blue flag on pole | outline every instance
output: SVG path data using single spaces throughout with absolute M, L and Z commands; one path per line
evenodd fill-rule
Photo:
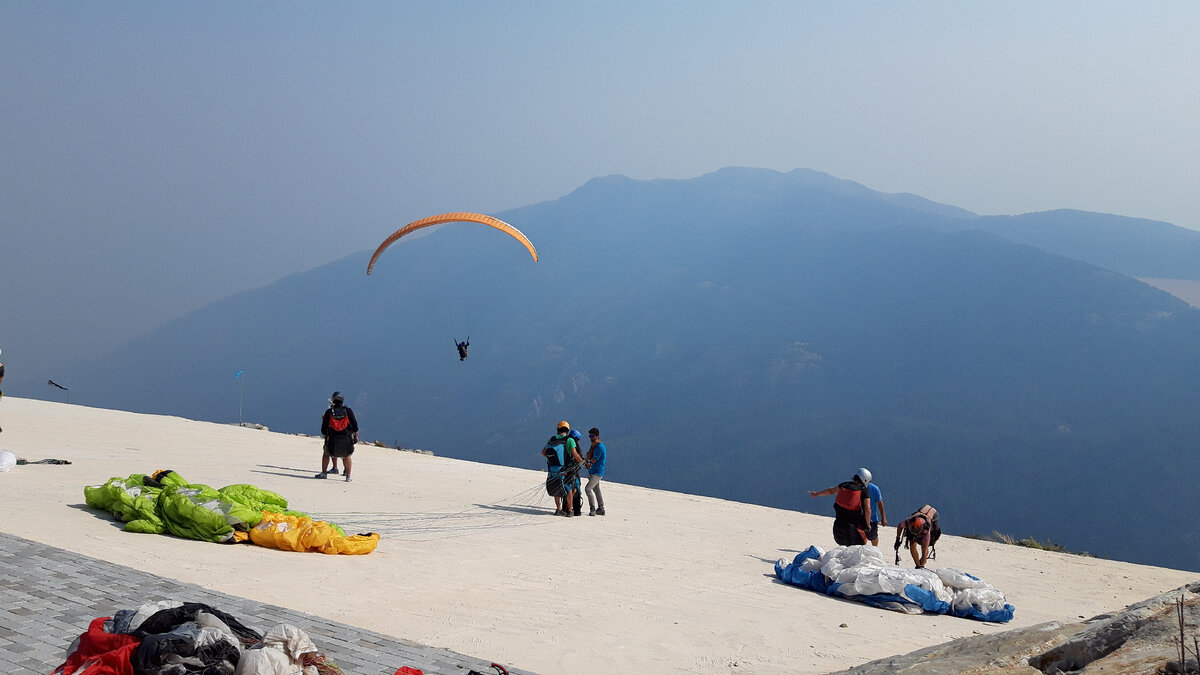
M 234 374 L 235 379 L 237 379 L 246 371 L 242 370 L 239 370 Z

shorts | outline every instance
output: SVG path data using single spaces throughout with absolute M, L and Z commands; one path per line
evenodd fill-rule
M 870 527 L 867 531 L 867 538 L 873 542 L 874 541 L 878 540 L 879 521 L 873 521 Z
M 847 546 L 860 545 L 864 544 L 859 528 L 854 523 L 835 519 L 833 526 L 833 535 L 836 543 L 840 546 Z
M 354 443 L 352 438 L 347 436 L 337 436 L 326 439 L 324 448 L 327 453 L 333 457 L 343 458 L 352 455 L 354 451 Z

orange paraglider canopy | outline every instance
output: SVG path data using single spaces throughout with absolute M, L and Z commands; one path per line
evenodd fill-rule
M 402 227 L 382 242 L 370 259 L 366 274 L 370 275 L 376 262 L 383 252 L 393 243 L 402 237 L 414 231 L 427 227 L 452 222 L 473 222 L 483 224 L 501 231 L 515 238 L 527 248 L 534 260 L 538 260 L 536 249 L 527 237 L 513 226 L 496 218 L 483 214 L 468 212 L 455 212 L 430 216 L 414 221 Z

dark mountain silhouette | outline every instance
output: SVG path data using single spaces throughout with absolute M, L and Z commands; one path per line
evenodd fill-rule
M 245 417 L 278 430 L 315 433 L 330 391 L 342 390 L 356 411 L 364 437 L 486 462 L 538 468 L 540 447 L 559 419 L 601 428 L 610 448 L 610 480 L 831 515 L 832 504 L 805 494 L 844 481 L 862 464 L 874 471 L 893 523 L 927 502 L 940 508 L 947 533 L 1031 535 L 1099 555 L 1200 570 L 1196 527 L 1200 390 L 1200 311 L 1127 275 L 1197 278 L 1200 234 L 1149 221 L 1071 211 L 988 219 L 911 195 L 885 195 L 820 173 L 728 169 L 688 181 L 597 178 L 562 199 L 497 214 L 520 227 L 539 246 L 540 263 L 503 235 L 476 225 L 451 226 L 394 244 L 367 278 L 368 251 L 215 303 L 72 373 L 75 400 L 90 404 L 237 422 L 239 390 L 232 373 L 245 368 Z M 471 335 L 470 360 L 459 362 L 452 341 Z

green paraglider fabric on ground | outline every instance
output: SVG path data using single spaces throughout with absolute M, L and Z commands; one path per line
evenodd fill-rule
M 246 531 L 262 520 L 262 510 L 233 501 L 214 488 L 201 484 L 174 486 L 164 489 L 158 500 L 158 508 L 168 533 L 187 538 L 222 543 L 233 541 L 235 530 Z
M 307 513 L 288 509 L 288 500 L 280 494 L 249 484 L 235 484 L 216 489 L 204 484 L 192 484 L 174 471 L 164 470 L 151 475 L 133 474 L 125 478 L 113 477 L 103 484 L 84 487 L 85 501 L 90 507 L 105 510 L 124 522 L 126 531 L 155 534 L 168 533 L 185 538 L 222 543 L 236 541 L 235 532 L 246 532 L 261 521 L 263 512 L 282 513 L 300 518 L 312 518 Z M 338 525 L 329 523 L 340 535 L 345 536 L 344 530 Z
M 126 523 L 125 530 L 134 532 L 160 534 L 164 531 L 164 525 L 157 513 L 157 499 L 163 488 L 149 486 L 144 484 L 145 474 L 134 474 L 126 478 L 114 477 L 102 485 L 84 487 L 85 501 L 89 506 L 107 511 Z
M 220 488 L 219 492 L 230 500 L 261 510 L 276 512 L 284 512 L 288 506 L 288 500 L 277 493 L 257 487 L 251 484 L 235 484 Z
M 299 511 L 288 509 L 288 500 L 278 493 L 260 488 L 251 484 L 235 484 L 220 488 L 219 492 L 229 499 L 240 504 L 262 511 L 285 514 L 299 518 L 312 518 L 309 514 Z M 339 526 L 333 523 L 328 523 L 342 535 L 346 536 L 345 531 Z M 257 521 L 250 526 L 256 525 Z

